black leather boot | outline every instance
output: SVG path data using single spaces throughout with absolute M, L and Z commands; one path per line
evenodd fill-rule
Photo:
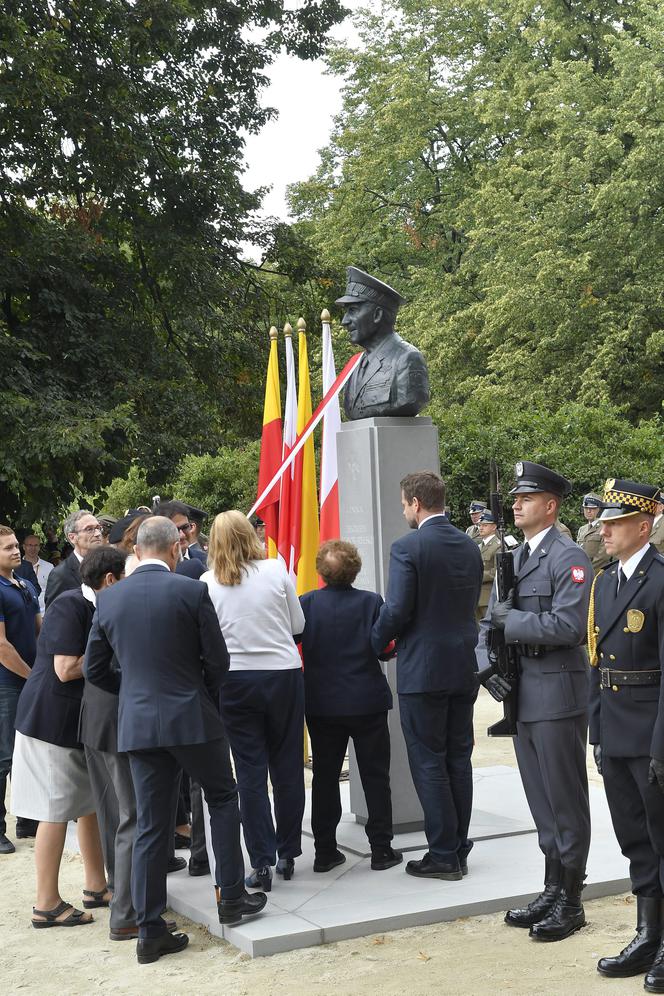
M 581 894 L 585 877 L 585 870 L 563 867 L 560 893 L 548 914 L 540 921 L 530 928 L 530 937 L 539 941 L 558 941 L 564 939 L 583 927 L 586 923 L 584 910 L 581 901 Z
M 636 936 L 617 956 L 601 958 L 597 965 L 598 973 L 608 977 L 627 977 L 643 974 L 653 965 L 660 944 L 662 932 L 661 907 L 663 901 L 659 898 L 637 896 L 637 919 Z
M 517 927 L 528 928 L 543 919 L 553 906 L 557 899 L 560 889 L 560 880 L 562 867 L 560 861 L 546 858 L 545 866 L 544 889 L 540 894 L 525 907 L 508 911 L 505 915 L 505 923 Z
M 664 993 L 664 939 L 663 939 L 645 976 L 644 983 L 644 988 L 647 992 L 658 993 Z M 664 930 L 664 907 L 661 912 L 661 921 L 662 927 Z

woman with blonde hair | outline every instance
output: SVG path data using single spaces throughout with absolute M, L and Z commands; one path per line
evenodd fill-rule
M 221 708 L 235 763 L 244 836 L 253 871 L 246 881 L 249 887 L 271 890 L 272 865 L 285 880 L 292 877 L 295 857 L 301 854 L 301 827 L 305 800 L 302 755 L 304 720 L 304 692 L 301 661 L 293 638 L 304 630 L 304 616 L 293 584 L 282 562 L 266 558 L 265 551 L 250 521 L 240 511 L 230 510 L 216 516 L 210 532 L 208 558 L 209 570 L 199 579 L 207 584 L 232 662 L 221 690 Z M 267 788 L 268 772 L 273 787 L 274 823 Z

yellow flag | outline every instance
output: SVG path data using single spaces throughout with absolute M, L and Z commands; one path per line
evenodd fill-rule
M 300 494 L 301 498 L 299 558 L 297 565 L 297 582 L 296 586 L 298 595 L 317 588 L 318 582 L 315 563 L 319 542 L 319 528 L 314 446 L 312 434 L 303 447 L 297 469 L 301 471 Z M 311 416 L 312 408 L 306 333 L 306 327 L 303 319 L 299 319 L 298 324 L 299 342 L 297 434 L 301 433 Z

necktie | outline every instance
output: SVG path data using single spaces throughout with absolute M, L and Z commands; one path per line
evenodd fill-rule
M 531 551 L 528 541 L 523 545 L 520 566 L 523 567 L 529 559 Z
M 617 593 L 619 593 L 622 586 L 627 582 L 627 578 L 622 568 L 620 568 L 619 571 L 618 578 Z

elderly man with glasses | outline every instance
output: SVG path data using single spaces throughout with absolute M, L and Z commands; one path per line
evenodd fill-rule
M 80 564 L 87 552 L 95 546 L 102 542 L 102 528 L 96 517 L 89 510 L 77 510 L 66 519 L 63 526 L 63 531 L 67 540 L 73 547 L 72 553 L 49 574 L 45 594 L 45 604 L 46 610 L 55 598 L 64 591 L 79 588 L 81 584 Z

